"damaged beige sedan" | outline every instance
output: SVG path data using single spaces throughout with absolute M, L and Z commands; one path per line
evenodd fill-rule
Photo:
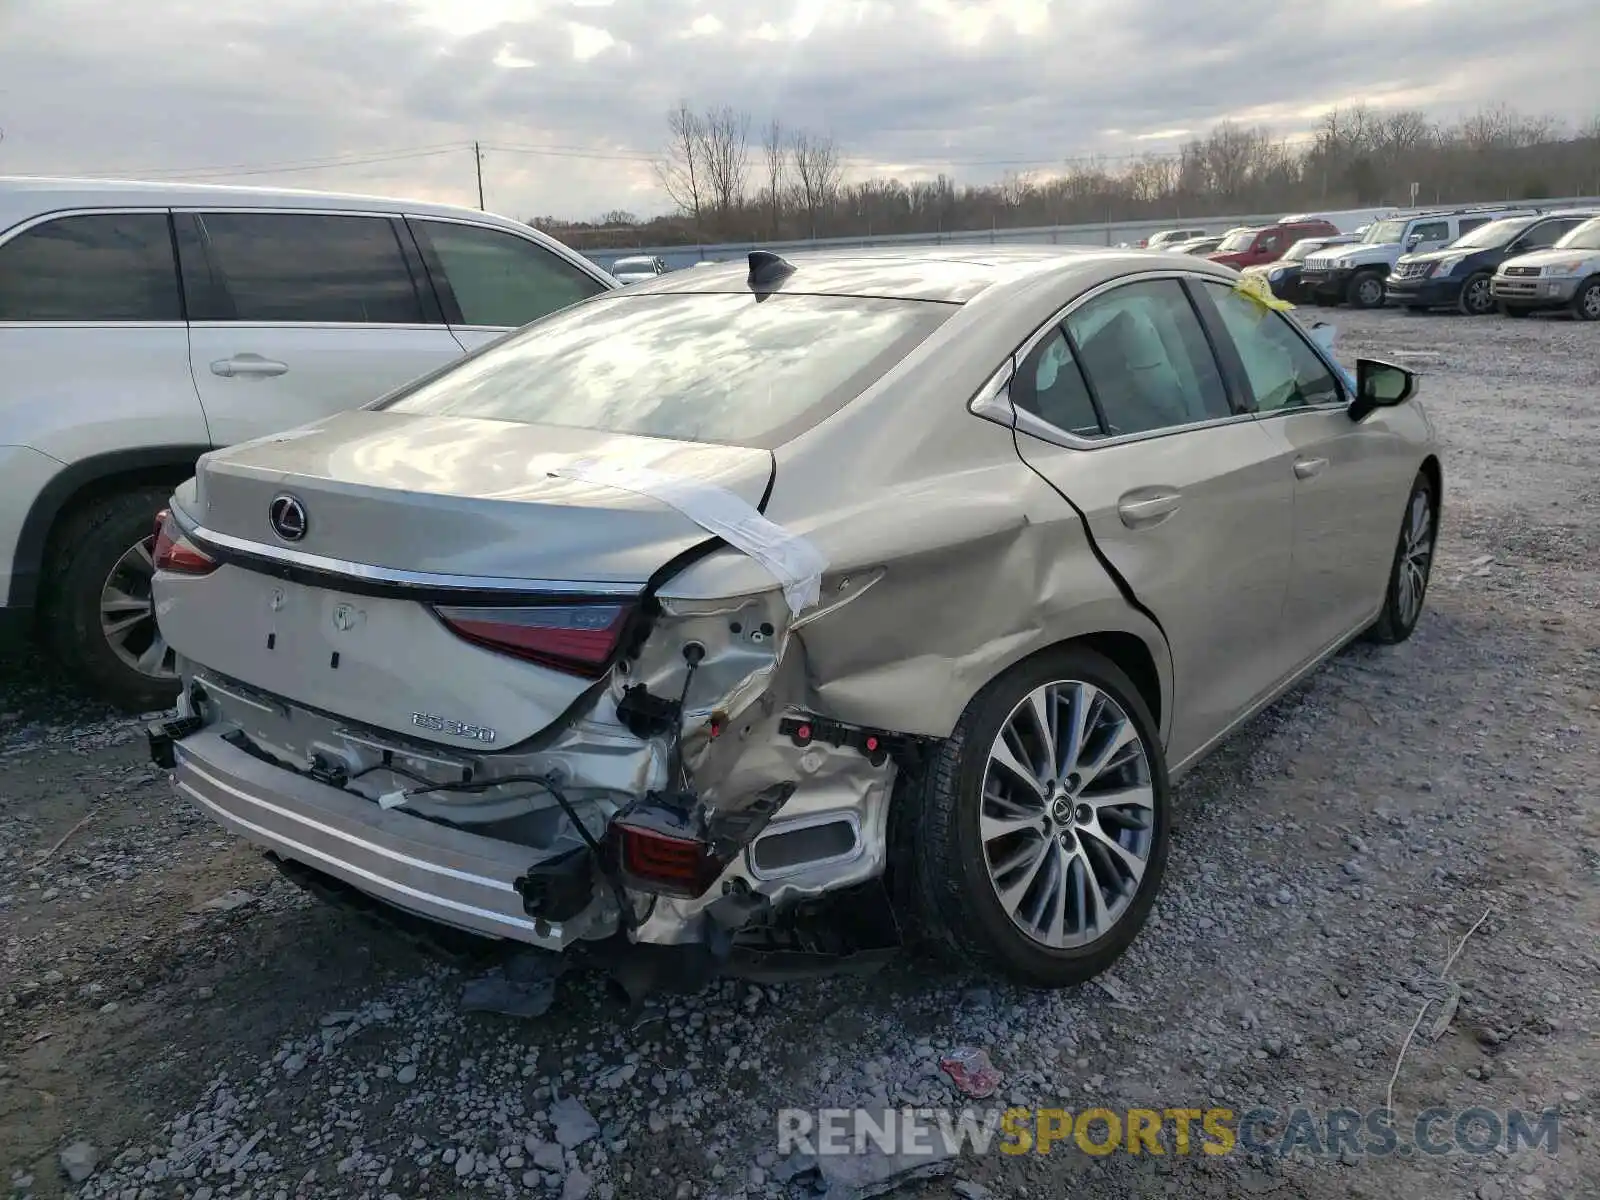
M 1190 257 L 1091 249 L 986 247 L 775 257 L 671 275 L 561 311 L 363 409 L 205 456 L 159 525 L 154 603 L 185 683 L 178 715 L 151 728 L 152 752 L 186 796 L 303 882 L 472 933 L 615 961 L 646 958 L 679 983 L 704 978 L 745 949 L 847 954 L 871 938 L 827 935 L 852 928 L 931 945 L 1030 985 L 1059 986 L 1087 979 L 1123 953 L 1151 911 L 1168 850 L 1172 782 L 1219 741 L 1353 638 L 1406 639 L 1422 612 L 1443 490 L 1431 429 L 1405 369 L 1367 360 L 1350 376 L 1290 317 L 1240 289 L 1234 272 Z

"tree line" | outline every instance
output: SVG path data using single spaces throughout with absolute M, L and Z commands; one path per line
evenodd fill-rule
M 910 181 L 888 178 L 846 179 L 846 157 L 831 134 L 770 120 L 756 128 L 749 113 L 724 104 L 698 111 L 681 102 L 667 117 L 667 139 L 653 168 L 675 211 L 646 220 L 618 210 L 586 223 L 541 216 L 530 221 L 579 249 L 797 239 L 1159 219 L 1200 219 L 1237 214 L 1408 205 L 1420 205 L 1517 200 L 1569 195 L 1600 195 L 1600 114 L 1575 131 L 1554 117 L 1528 116 L 1505 106 L 1487 107 L 1457 122 L 1436 122 L 1419 110 L 1379 111 L 1362 106 L 1331 109 L 1308 137 L 1288 140 L 1263 127 L 1224 122 L 1172 152 L 1066 160 L 1055 169 L 1008 173 L 993 183 L 960 185 L 946 175 Z

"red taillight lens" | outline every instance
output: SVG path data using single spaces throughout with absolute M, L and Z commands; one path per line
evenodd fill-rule
M 440 607 L 434 610 L 447 627 L 467 641 L 532 662 L 593 679 L 602 674 L 615 652 L 633 611 L 633 605 L 608 601 L 508 608 Z
M 155 570 L 187 575 L 205 575 L 216 569 L 219 564 L 186 539 L 171 518 L 170 512 L 164 510 L 158 516 L 154 547 L 152 553 Z
M 618 859 L 626 882 L 641 890 L 691 898 L 702 896 L 721 874 L 724 866 L 705 842 L 634 825 L 621 818 L 612 824 L 612 834 L 617 839 Z

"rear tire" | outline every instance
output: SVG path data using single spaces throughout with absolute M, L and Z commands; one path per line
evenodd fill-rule
M 1378 619 L 1368 632 L 1369 640 L 1392 646 L 1408 639 L 1416 627 L 1424 605 L 1437 540 L 1438 502 L 1432 481 L 1426 473 L 1419 471 L 1408 499 L 1385 592 L 1384 605 Z
M 175 702 L 179 687 L 169 651 L 156 626 L 149 590 L 149 552 L 155 515 L 166 504 L 171 491 L 151 488 L 104 497 L 87 503 L 69 514 L 54 533 L 52 556 L 46 568 L 43 625 L 48 644 L 61 664 L 90 692 L 118 708 L 135 713 L 168 708 Z
M 903 892 L 914 924 L 937 953 L 964 966 L 997 971 L 1025 986 L 1057 988 L 1086 981 L 1110 966 L 1138 936 L 1158 892 L 1168 851 L 1170 791 L 1158 730 L 1138 692 L 1118 666 L 1097 653 L 1074 647 L 1047 652 L 1021 663 L 987 686 L 968 706 L 951 737 L 933 754 L 919 777 L 907 781 L 895 800 L 911 879 Z M 1057 721 L 1058 738 L 1038 737 L 1040 711 Z M 1076 752 L 1063 731 L 1088 718 Z M 1058 770 L 1042 767 L 1053 741 Z M 1061 775 L 1060 782 L 1041 788 L 1037 775 Z M 999 761 L 1009 750 L 1013 768 Z

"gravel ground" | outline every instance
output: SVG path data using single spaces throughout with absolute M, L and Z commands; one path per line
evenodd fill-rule
M 731 982 L 631 1010 L 597 979 L 566 976 L 550 1014 L 527 1020 L 461 1012 L 461 987 L 472 973 L 306 897 L 174 796 L 145 758 L 139 726 L 86 705 L 31 659 L 4 667 L 0 704 L 0 1181 L 18 1196 L 383 1197 L 478 1195 L 620 1198 L 816 1195 L 803 1163 L 776 1155 L 776 1108 L 959 1103 L 936 1059 L 958 1045 L 984 1046 L 1006 1077 L 995 1102 L 1064 1107 L 1380 1107 L 1398 1054 L 1425 998 L 1459 995 L 1447 1030 L 1431 1039 L 1437 1003 L 1411 1043 L 1392 1093 L 1403 1125 L 1422 1107 L 1561 1110 L 1557 1152 L 1391 1156 L 1082 1154 L 965 1157 L 943 1178 L 904 1183 L 902 1196 L 1028 1197 L 1582 1197 L 1600 1191 L 1595 1115 L 1600 1073 L 1600 739 L 1600 481 L 1600 330 L 1572 323 L 1338 312 L 1342 354 L 1382 353 L 1425 371 L 1424 395 L 1447 443 L 1445 525 L 1427 613 L 1414 639 L 1397 649 L 1353 648 L 1254 723 L 1181 786 L 1171 868 L 1153 922 L 1105 986 L 1043 996 L 901 960 L 875 975 L 764 987 Z

